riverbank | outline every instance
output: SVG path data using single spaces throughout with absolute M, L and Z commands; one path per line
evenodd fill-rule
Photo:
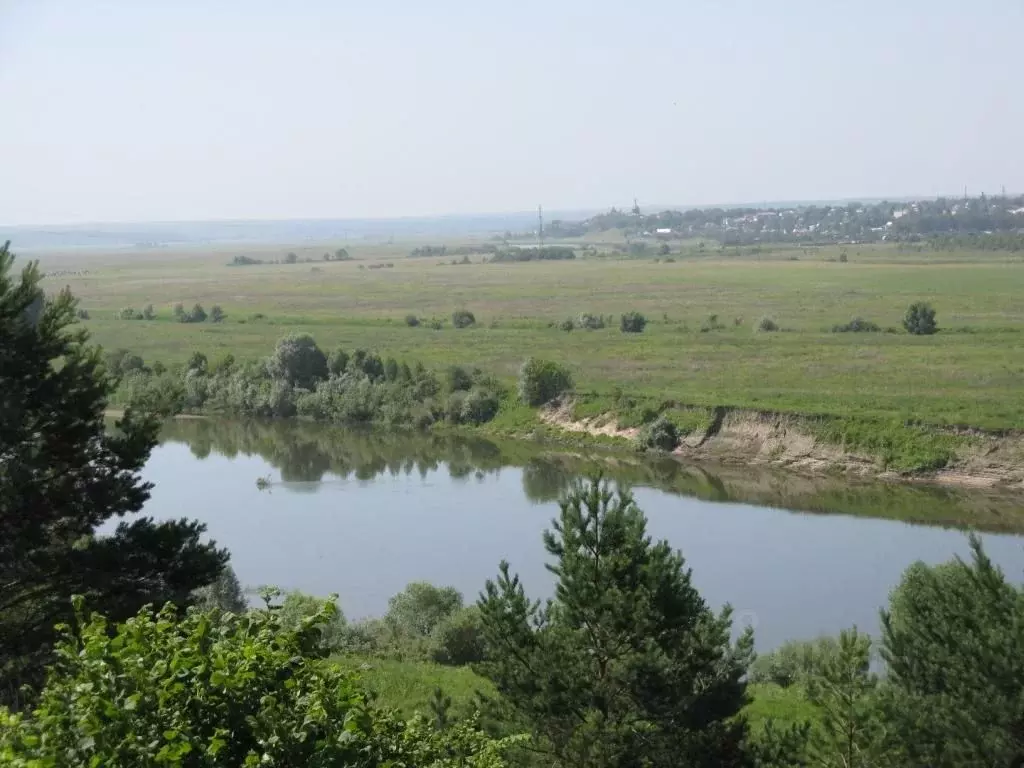
M 860 476 L 820 472 L 816 474 L 781 470 L 765 464 L 681 460 L 663 453 L 640 453 L 624 441 L 543 427 L 529 439 L 505 439 L 471 430 L 448 428 L 423 432 L 367 428 L 350 429 L 304 421 L 233 420 L 212 417 L 169 421 L 162 430 L 161 441 L 185 443 L 197 458 L 213 453 L 263 457 L 289 486 L 308 488 L 353 477 L 366 481 L 398 469 L 429 473 L 444 464 L 453 477 L 488 477 L 512 466 L 523 470 L 523 492 L 534 504 L 557 501 L 579 478 L 600 474 L 625 486 L 644 487 L 712 503 L 742 504 L 811 513 L 897 520 L 907 523 L 947 527 L 967 527 L 995 533 L 1024 533 L 1024 506 L 1020 492 L 999 488 L 959 487 L 907 482 L 879 482 Z
M 582 451 L 594 451 L 638 459 L 638 442 L 646 425 L 659 418 L 670 420 L 678 432 L 678 444 L 670 451 L 643 451 L 648 459 L 666 458 L 711 469 L 718 474 L 722 468 L 741 467 L 784 472 L 801 478 L 829 477 L 1011 492 L 1024 492 L 1024 434 L 1015 431 L 997 434 L 975 429 L 959 430 L 824 416 L 808 416 L 731 408 L 700 408 L 662 402 L 660 409 L 632 401 L 628 412 L 608 410 L 606 399 L 583 395 L 568 397 L 539 409 L 525 406 L 507 397 L 495 419 L 479 426 L 436 423 L 430 431 L 552 443 Z M 201 413 L 177 413 L 175 420 L 194 420 L 208 418 Z M 106 410 L 107 417 L 118 418 L 124 410 L 115 408 Z
M 808 475 L 845 475 L 865 479 L 925 483 L 971 488 L 996 488 L 1024 492 L 1024 434 L 1015 431 L 998 434 L 977 430 L 945 430 L 926 426 L 822 416 L 806 416 L 722 407 L 707 409 L 674 406 L 662 412 L 676 423 L 681 436 L 678 445 L 669 453 L 680 460 L 723 465 L 753 465 Z M 594 402 L 573 397 L 539 411 L 540 421 L 554 429 L 578 435 L 588 435 L 604 442 L 610 438 L 635 444 L 643 427 L 611 411 L 595 411 Z

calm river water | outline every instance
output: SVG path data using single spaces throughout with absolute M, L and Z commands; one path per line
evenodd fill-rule
M 649 521 L 649 532 L 681 550 L 704 597 L 713 605 L 732 603 L 739 621 L 754 625 L 758 649 L 767 650 L 790 638 L 809 638 L 854 625 L 875 633 L 880 609 L 906 566 L 918 559 L 934 564 L 970 552 L 962 524 L 980 528 L 988 554 L 1017 582 L 1024 572 L 1024 498 L 911 487 L 853 485 L 834 479 L 808 479 L 747 469 L 710 471 L 666 461 L 582 458 L 561 448 L 460 438 L 348 432 L 309 425 L 273 425 L 196 420 L 170 423 L 143 474 L 156 485 L 144 512 L 158 518 L 189 516 L 206 522 L 210 536 L 230 550 L 235 571 L 245 586 L 270 584 L 320 595 L 336 592 L 349 619 L 383 614 L 388 598 L 416 579 L 457 587 L 471 602 L 504 557 L 535 598 L 549 595 L 552 585 L 540 536 L 557 512 L 556 498 L 574 479 L 601 470 L 610 479 L 630 484 Z M 256 488 L 261 476 L 272 481 L 268 490 Z

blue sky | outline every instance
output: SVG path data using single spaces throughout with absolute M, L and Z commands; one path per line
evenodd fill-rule
M 0 0 L 0 169 L 0 224 L 240 218 L 373 217 L 529 209 L 539 203 L 552 210 L 642 203 L 677 204 L 919 195 L 1024 189 L 1024 92 L 1019 65 L 1024 6 L 1019 0 L 804 2 L 550 0 L 546 2 L 334 2 Z

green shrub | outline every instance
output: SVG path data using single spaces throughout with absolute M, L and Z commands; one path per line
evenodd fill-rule
M 779 326 L 773 318 L 765 316 L 760 319 L 755 327 L 756 332 L 775 332 L 779 330 Z
M 440 732 L 420 717 L 404 723 L 392 713 L 374 706 L 349 672 L 319 661 L 319 628 L 335 614 L 329 601 L 291 630 L 284 627 L 277 611 L 266 610 L 214 616 L 193 610 L 183 618 L 172 604 L 157 613 L 148 608 L 115 628 L 100 616 L 80 617 L 77 635 L 64 626 L 53 666 L 34 712 L 19 715 L 0 708 L 0 764 L 14 768 L 53 766 L 260 766 L 286 768 L 302 766 L 457 765 L 497 768 L 504 765 L 500 754 L 513 740 L 495 741 L 481 733 L 472 721 L 452 724 Z
M 316 382 L 326 378 L 328 374 L 327 358 L 319 348 L 311 335 L 302 333 L 287 335 L 279 340 L 272 355 L 266 361 L 267 372 L 271 378 L 285 382 L 291 386 L 309 390 L 313 389 Z
M 549 402 L 564 393 L 572 389 L 573 384 L 571 375 L 567 369 L 552 361 L 529 358 L 523 364 L 520 370 L 518 385 L 518 394 L 522 402 L 531 406 L 538 406 Z
M 400 593 L 390 598 L 385 620 L 400 631 L 411 636 L 428 637 L 442 621 L 463 607 L 463 597 L 454 587 L 438 587 L 427 582 L 412 582 Z
M 702 324 L 700 328 L 701 333 L 724 329 L 726 326 L 719 321 L 719 316 L 716 314 L 710 314 L 706 320 Z
M 285 630 L 298 631 L 304 623 L 317 617 L 323 609 L 326 600 L 297 591 L 284 593 L 280 603 L 275 609 L 279 613 L 281 625 Z M 336 603 L 336 598 L 333 597 L 326 601 L 332 603 L 332 610 L 320 620 L 317 621 L 318 643 L 319 647 L 326 651 L 333 651 L 342 647 L 345 635 L 346 619 Z M 279 596 L 275 589 L 266 592 L 271 598 Z
M 559 330 L 570 332 L 574 330 L 575 324 L 572 318 L 568 318 L 560 322 L 558 326 Z
M 122 308 L 116 315 L 117 319 L 124 320 L 142 320 L 144 315 L 133 308 Z
M 339 346 L 330 354 L 327 360 L 328 373 L 335 376 L 341 375 L 346 369 L 349 359 L 349 354 Z
M 144 309 L 142 313 L 142 318 L 145 320 L 151 320 L 155 319 L 155 312 L 152 304 L 148 304 Z
M 378 354 L 362 349 L 357 349 L 353 354 L 348 366 L 349 372 L 359 372 L 366 376 L 370 379 L 376 381 L 384 378 L 385 374 L 384 363 Z
M 247 609 L 248 603 L 236 574 L 230 565 L 225 565 L 220 574 L 214 582 L 198 589 L 193 592 L 196 608 L 203 611 L 210 611 L 215 609 L 235 613 L 242 613 Z
M 581 329 L 588 330 L 597 330 L 605 328 L 605 321 L 603 316 L 585 312 L 580 314 L 577 320 L 577 324 Z
M 444 404 L 444 418 L 451 423 L 456 424 L 462 423 L 463 406 L 465 398 L 465 392 L 460 391 L 451 392 Z
M 133 353 L 126 349 L 120 348 L 104 354 L 104 361 L 107 372 L 114 377 L 120 377 L 134 371 L 142 371 L 145 367 L 144 361 L 142 357 Z
M 404 319 L 405 324 L 410 327 L 416 327 L 420 325 L 420 320 L 417 316 L 412 314 L 407 314 Z
M 647 320 L 644 315 L 636 311 L 631 311 L 622 315 L 620 319 L 620 330 L 624 333 L 642 333 L 645 327 Z
M 204 322 L 207 318 L 207 314 L 201 304 L 196 303 L 191 310 L 185 311 L 181 303 L 177 303 L 174 308 L 174 317 L 178 322 L 187 323 L 199 323 Z
M 462 309 L 454 312 L 452 316 L 452 323 L 454 327 L 459 329 L 466 328 L 473 326 L 476 322 L 474 314 L 468 310 Z
M 473 389 L 463 398 L 460 419 L 461 423 L 480 424 L 491 421 L 497 414 L 500 407 L 500 397 L 495 391 L 482 389 Z
M 162 366 L 159 362 L 153 365 L 153 376 L 147 375 L 141 371 L 128 375 L 122 380 L 119 392 L 120 400 L 142 412 L 151 412 L 166 417 L 180 413 L 185 407 L 185 389 L 181 379 L 163 375 Z
M 432 632 L 432 659 L 438 663 L 458 666 L 480 662 L 484 657 L 484 646 L 481 631 L 481 622 L 479 610 L 476 606 L 469 606 L 455 611 L 440 621 Z
M 473 386 L 473 379 L 471 374 L 463 368 L 459 366 L 450 366 L 446 372 L 446 381 L 447 387 L 449 392 L 462 391 L 468 391 Z
M 751 666 L 748 675 L 749 681 L 753 683 L 774 683 L 784 688 L 799 683 L 805 685 L 810 678 L 821 675 L 826 663 L 838 655 L 839 645 L 834 637 L 822 637 L 813 640 L 799 641 L 787 641 L 771 652 L 757 657 Z
M 676 425 L 663 414 L 659 416 L 642 428 L 637 438 L 638 447 L 644 450 L 651 450 L 672 451 L 679 445 L 679 433 Z
M 210 314 L 210 318 L 211 322 L 215 323 L 219 323 L 226 319 L 226 315 L 223 310 L 219 305 L 214 305 L 211 309 Z
M 927 302 L 916 302 L 907 309 L 903 321 L 903 325 L 907 332 L 914 335 L 930 335 L 936 333 L 937 329 L 935 318 L 935 310 Z
M 859 317 L 854 317 L 851 321 L 845 324 L 837 324 L 832 327 L 832 333 L 845 333 L 849 332 L 856 333 L 872 333 L 881 331 L 880 327 L 876 324 Z
M 186 364 L 185 371 L 196 371 L 202 374 L 206 373 L 208 369 L 208 359 L 204 353 L 198 351 L 193 352 Z
M 229 373 L 235 368 L 236 362 L 234 355 L 230 353 L 226 353 L 209 365 L 209 372 L 214 375 L 219 374 L 225 374 Z

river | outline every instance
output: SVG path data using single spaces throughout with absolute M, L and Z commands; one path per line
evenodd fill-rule
M 758 649 L 769 650 L 788 638 L 810 638 L 852 626 L 876 633 L 879 613 L 904 569 L 917 559 L 933 564 L 970 553 L 964 527 L 979 529 L 988 553 L 1015 582 L 1024 574 L 1024 497 L 901 485 L 853 484 L 839 478 L 806 478 L 751 469 L 708 469 L 626 456 L 583 457 L 563 447 L 446 436 L 357 433 L 305 424 L 268 424 L 192 420 L 169 423 L 143 474 L 155 487 L 144 511 L 157 518 L 194 517 L 206 523 L 211 537 L 230 550 L 234 569 L 246 587 L 270 584 L 320 595 L 338 592 L 343 612 L 351 619 L 384 614 L 388 598 L 416 579 L 458 588 L 470 602 L 506 558 L 534 598 L 550 595 L 552 585 L 540 536 L 557 512 L 557 498 L 574 479 L 601 471 L 612 481 L 630 485 L 649 522 L 649 533 L 683 551 L 696 585 L 711 605 L 732 604 L 738 623 L 753 625 Z M 269 479 L 269 487 L 257 488 L 257 478 Z

